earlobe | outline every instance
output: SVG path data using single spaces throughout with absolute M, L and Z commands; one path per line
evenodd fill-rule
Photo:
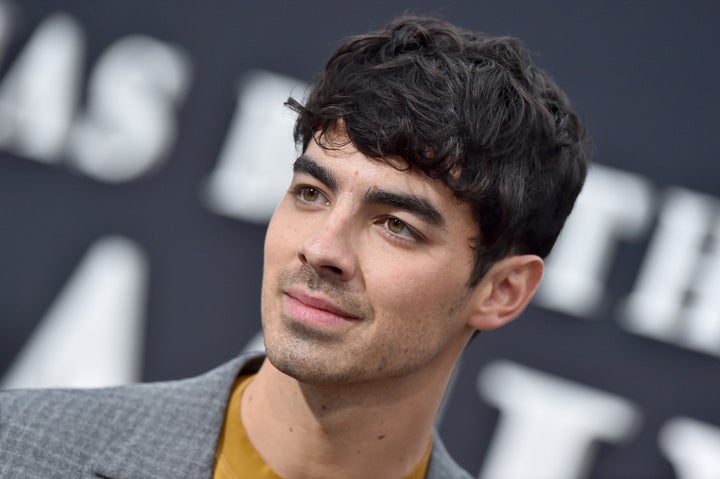
M 482 330 L 494 329 L 508 323 L 518 316 L 525 308 L 532 298 L 541 280 L 544 266 L 541 258 L 535 255 L 518 255 L 504 258 L 493 265 L 476 287 L 472 298 L 474 310 L 469 319 L 468 324 L 475 329 Z

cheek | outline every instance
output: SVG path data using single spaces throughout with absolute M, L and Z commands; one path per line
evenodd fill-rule
M 287 214 L 284 210 L 284 205 L 281 203 L 271 219 L 267 229 L 264 246 L 265 264 L 266 268 L 273 259 L 286 256 L 296 249 L 300 237 L 300 233 L 295 222 L 288 220 Z
M 368 286 L 368 294 L 378 313 L 381 311 L 400 320 L 417 321 L 424 317 L 445 315 L 456 307 L 470 273 L 469 268 L 464 266 L 454 267 L 459 261 L 452 262 L 446 259 L 440 262 L 434 261 L 422 262 L 415 257 L 414 261 L 402 262 L 402 265 L 392 261 L 381 262 L 372 272 L 366 271 L 366 282 Z

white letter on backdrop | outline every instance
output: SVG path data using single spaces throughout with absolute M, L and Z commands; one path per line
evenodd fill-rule
M 301 102 L 307 85 L 298 80 L 263 71 L 255 71 L 242 82 L 239 90 L 237 107 L 228 136 L 223 147 L 217 167 L 209 178 L 205 192 L 205 201 L 209 208 L 221 214 L 253 222 L 263 222 L 268 221 L 278 202 L 287 188 L 292 174 L 292 165 L 297 154 L 292 135 L 293 127 L 296 115 L 283 104 L 291 94 Z
M 136 244 L 124 238 L 109 237 L 96 242 L 88 252 L 3 378 L 2 387 L 9 388 L 44 387 L 94 387 L 123 384 L 139 380 L 141 361 L 144 310 L 148 271 L 147 259 Z
M 63 14 L 54 14 L 40 25 L 18 58 L 11 67 L 0 86 L 0 148 L 4 148 L 34 160 L 49 162 L 57 161 L 64 145 L 76 109 L 84 46 L 83 35 L 76 21 L 70 16 Z
M 145 36 L 128 36 L 112 44 L 99 60 L 92 73 L 89 86 L 89 105 L 86 113 L 79 118 L 72 132 L 67 149 L 69 160 L 82 172 L 98 180 L 109 182 L 125 182 L 140 177 L 159 165 L 174 143 L 176 135 L 176 107 L 184 99 L 190 79 L 190 69 L 189 62 L 179 48 Z
M 608 271 L 614 257 L 616 243 L 620 239 L 631 239 L 643 232 L 651 218 L 651 188 L 646 180 L 638 176 L 595 164 L 592 168 L 585 186 L 548 260 L 544 277 L 536 297 L 537 305 L 582 317 L 588 317 L 603 299 Z
M 481 396 L 501 410 L 500 419 L 480 476 L 484 479 L 578 479 L 587 476 L 593 459 L 596 441 L 617 442 L 627 439 L 636 429 L 640 416 L 636 408 L 626 399 L 519 365 L 508 361 L 499 361 L 490 364 L 481 371 L 478 384 Z
M 635 286 L 623 309 L 624 325 L 632 332 L 720 356 L 720 218 L 717 199 L 675 187 L 667 193 L 664 204 L 659 216 L 658 226 L 645 258 Z

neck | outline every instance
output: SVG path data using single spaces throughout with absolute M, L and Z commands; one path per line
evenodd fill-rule
M 432 425 L 456 357 L 432 365 L 418 374 L 368 384 L 344 385 L 312 385 L 300 382 L 278 370 L 267 359 L 243 395 L 241 417 L 252 444 L 270 467 L 281 476 L 297 478 L 349 477 L 404 477 L 417 465 L 427 451 L 432 432 Z

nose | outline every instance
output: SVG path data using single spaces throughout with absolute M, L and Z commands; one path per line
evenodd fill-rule
M 330 213 L 312 234 L 300 245 L 298 256 L 301 262 L 310 266 L 321 276 L 346 282 L 352 279 L 357 274 L 357 259 L 354 249 L 353 233 L 346 220 L 343 220 Z

